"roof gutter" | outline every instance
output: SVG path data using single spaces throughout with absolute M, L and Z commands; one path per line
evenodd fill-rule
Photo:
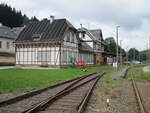
M 14 42 L 14 44 L 47 44 L 51 43 L 52 44 L 56 43 L 61 44 L 61 42 L 59 41 L 51 41 L 47 42 Z

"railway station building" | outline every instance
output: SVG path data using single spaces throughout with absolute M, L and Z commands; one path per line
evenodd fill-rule
M 46 65 L 52 67 L 61 67 L 73 65 L 75 62 L 80 61 L 84 61 L 89 65 L 99 65 L 104 64 L 105 61 L 102 55 L 104 51 L 104 47 L 102 31 L 100 29 L 90 30 L 87 29 L 83 27 L 77 29 L 66 19 L 56 19 L 52 16 L 51 19 L 44 19 L 38 22 L 33 22 L 35 23 L 30 24 L 23 29 L 15 41 L 16 63 L 16 65 L 27 66 L 39 66 Z

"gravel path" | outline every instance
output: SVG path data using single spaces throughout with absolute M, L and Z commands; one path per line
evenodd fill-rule
M 124 77 L 124 74 L 127 69 L 128 68 L 125 68 L 121 70 L 122 71 L 117 72 L 112 75 L 112 80 L 116 80 L 121 78 Z
M 119 84 L 118 84 L 112 88 L 108 88 L 106 84 L 107 83 L 99 82 L 97 85 L 94 91 L 94 92 L 91 97 L 90 102 L 89 102 L 85 112 L 83 113 L 138 113 L 138 108 L 136 99 L 133 90 L 132 85 L 128 80 L 124 80 L 123 79 L 119 80 Z M 109 99 L 109 104 L 106 103 L 107 99 Z
M 90 102 L 89 102 L 87 107 L 84 113 L 138 113 L 138 107 L 137 103 L 133 89 L 132 85 L 130 81 L 126 79 L 119 79 L 121 78 L 123 73 L 124 73 L 124 68 L 123 70 L 119 72 L 112 75 L 112 81 L 116 82 L 116 84 L 112 86 L 109 84 L 108 86 L 108 83 L 101 81 L 99 81 L 95 89 L 94 88 L 94 92 L 91 97 Z M 109 104 L 107 104 L 107 100 L 109 99 Z

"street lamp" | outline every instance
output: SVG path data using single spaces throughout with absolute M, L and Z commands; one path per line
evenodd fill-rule
M 117 49 L 116 53 L 117 57 L 116 60 L 117 70 L 118 68 L 118 56 L 119 58 L 118 54 L 119 56 L 118 51 L 118 30 L 120 27 L 121 26 L 116 26 L 116 51 Z

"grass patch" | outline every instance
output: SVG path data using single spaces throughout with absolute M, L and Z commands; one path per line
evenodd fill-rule
M 97 66 L 93 67 L 88 67 L 86 72 L 83 72 L 81 69 L 72 67 L 68 68 L 54 69 L 47 70 L 31 69 L 23 69 L 19 68 L 7 69 L 1 69 L 0 72 L 0 93 L 5 93 L 14 91 L 19 90 L 26 89 L 30 89 L 44 86 L 48 85 L 53 84 L 59 81 L 66 80 L 83 75 L 88 73 L 95 72 L 102 72 L 103 70 L 111 68 L 112 67 L 104 66 Z
M 129 72 L 129 77 L 131 77 L 131 74 L 133 76 L 136 81 L 141 81 L 141 82 L 145 81 L 149 81 L 150 83 L 150 72 L 144 72 L 143 69 L 145 67 L 134 67 L 130 69 Z
M 120 78 L 116 80 L 114 80 L 112 79 L 112 75 L 116 74 L 117 72 L 122 70 L 123 69 L 127 67 L 124 66 L 120 68 L 119 69 L 118 71 L 117 69 L 113 68 L 112 69 L 107 71 L 107 72 L 102 79 L 103 83 L 102 93 L 101 91 L 102 95 L 109 95 L 110 91 L 117 86 L 121 84 L 123 83 L 121 82 L 125 79 Z
M 107 95 L 111 92 L 109 91 L 118 84 L 118 80 L 112 80 L 112 76 L 116 71 L 117 73 L 117 70 L 113 68 L 112 69 L 107 71 L 107 72 L 102 79 L 103 83 L 103 92 L 102 90 L 103 95 Z

